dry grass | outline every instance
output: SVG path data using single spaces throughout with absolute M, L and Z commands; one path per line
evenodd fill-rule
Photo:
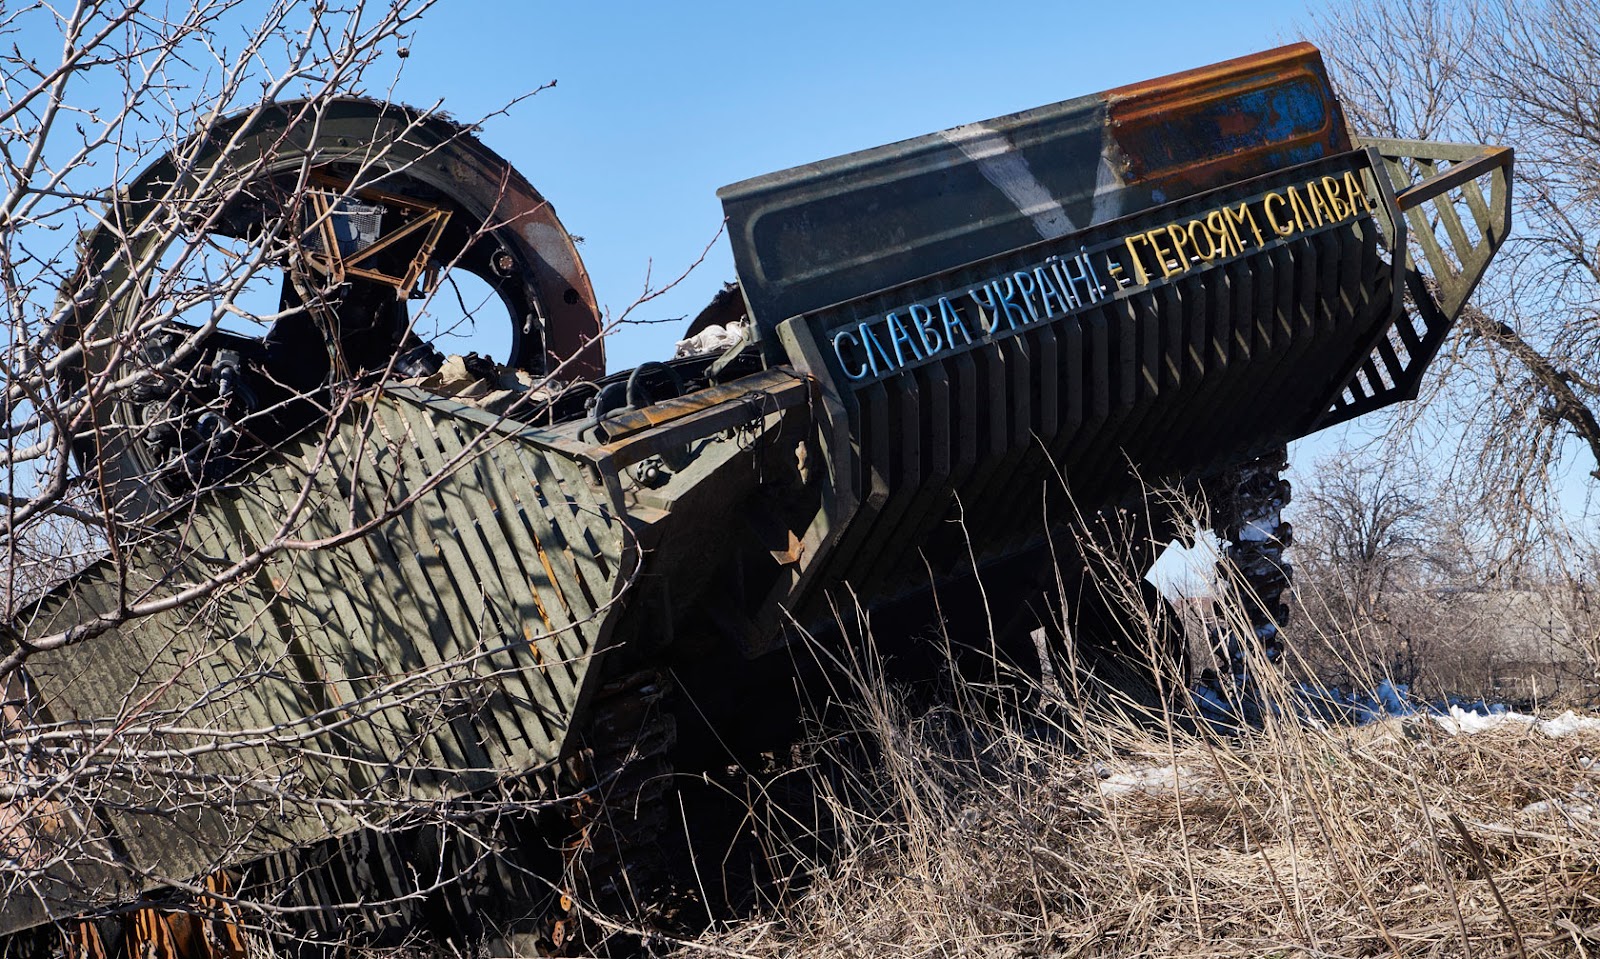
M 1006 707 L 987 692 L 959 686 L 949 704 L 916 713 L 877 680 L 861 680 L 851 721 L 820 747 L 819 788 L 839 831 L 836 852 L 820 863 L 810 888 L 761 917 L 709 933 L 682 953 L 779 957 L 979 955 L 988 956 L 1600 956 L 1600 735 L 1554 737 L 1525 726 L 1456 737 L 1423 716 L 1361 728 L 1320 728 L 1270 718 L 1264 727 L 1230 738 L 1198 731 L 1183 714 L 1138 722 L 1103 706 L 1068 705 L 1032 687 L 1013 692 Z M 865 740 L 870 760 L 828 762 L 834 743 Z

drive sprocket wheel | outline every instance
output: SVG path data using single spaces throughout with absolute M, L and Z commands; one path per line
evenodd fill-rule
M 415 327 L 410 305 L 418 300 L 443 313 L 459 293 L 451 276 L 487 287 L 483 308 L 461 305 L 476 328 L 503 327 L 511 367 L 570 380 L 598 377 L 604 370 L 598 309 L 575 247 L 546 200 L 503 159 L 454 122 L 403 106 L 346 98 L 276 103 L 210 124 L 120 189 L 98 227 L 82 239 L 79 269 L 61 290 L 63 399 L 86 407 L 76 453 L 133 513 L 147 512 L 175 494 L 213 482 L 239 460 L 312 422 L 322 406 L 319 389 L 365 375 L 407 375 L 429 372 L 432 330 Z

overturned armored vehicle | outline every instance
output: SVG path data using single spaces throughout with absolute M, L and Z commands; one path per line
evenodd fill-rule
M 0 933 L 62 925 L 74 952 L 233 952 L 257 901 L 312 937 L 403 934 L 435 908 L 462 924 L 531 921 L 557 946 L 571 899 L 641 896 L 655 884 L 673 765 L 713 764 L 764 742 L 797 636 L 828 637 L 868 613 L 875 629 L 913 635 L 939 621 L 989 617 L 999 635 L 1039 627 L 1059 537 L 1083 516 L 1137 499 L 1141 480 L 1244 485 L 1223 533 L 1267 567 L 1255 609 L 1260 636 L 1275 639 L 1275 457 L 1288 440 L 1409 397 L 1509 226 L 1509 150 L 1351 137 L 1315 49 L 1303 44 L 755 178 L 721 190 L 739 279 L 685 333 L 691 346 L 724 332 L 728 346 L 606 375 L 601 316 L 573 243 L 542 196 L 467 132 L 444 121 L 368 100 L 281 104 L 210 128 L 121 191 L 62 298 L 71 342 L 61 388 L 85 401 L 77 459 L 115 521 L 107 556 L 58 587 L 7 634 L 26 667 L 11 680 L 11 728 L 59 732 L 55 763 L 104 764 L 92 789 L 14 804 Z M 471 275 L 494 294 L 470 319 L 508 329 L 507 366 L 444 358 L 412 308 L 449 290 L 449 276 Z M 282 279 L 255 332 L 230 325 L 218 286 L 157 288 L 174 254 L 208 245 Z

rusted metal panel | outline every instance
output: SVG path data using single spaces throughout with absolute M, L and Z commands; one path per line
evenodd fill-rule
M 1193 71 L 964 126 L 744 181 L 719 190 L 729 222 L 729 234 L 750 314 L 764 333 L 785 319 L 1040 241 L 1057 238 L 1212 187 L 1349 150 L 1350 142 L 1315 48 L 1297 44 Z
M 1125 182 L 1158 188 L 1170 199 L 1352 149 L 1351 141 L 1317 49 L 1303 42 L 1104 92 L 1112 137 L 1126 163 Z
M 780 398 L 782 391 L 793 389 L 802 379 L 791 370 L 775 369 L 765 371 L 725 384 L 716 386 L 638 409 L 624 409 L 607 414 L 596 426 L 597 436 L 607 443 L 614 443 L 645 430 L 664 425 L 680 418 L 700 413 L 731 400 L 773 397 L 775 402 L 786 402 Z
M 780 368 L 746 377 L 723 386 L 706 389 L 674 401 L 623 414 L 604 420 L 600 431 L 614 438 L 583 455 L 599 471 L 622 469 L 652 457 L 683 449 L 686 442 L 805 404 L 811 397 L 811 382 L 791 369 Z

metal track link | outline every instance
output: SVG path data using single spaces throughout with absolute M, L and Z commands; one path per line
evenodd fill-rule
M 1292 582 L 1292 567 L 1282 554 L 1292 541 L 1292 526 L 1282 520 L 1282 510 L 1291 501 L 1291 484 L 1280 475 L 1287 466 L 1287 448 L 1281 448 L 1227 471 L 1206 484 L 1212 510 L 1213 530 L 1225 545 L 1219 579 L 1228 602 L 1243 611 L 1256 643 L 1272 663 L 1280 660 L 1284 649 L 1280 628 L 1287 623 L 1289 612 L 1283 596 Z M 1245 654 L 1241 638 L 1225 625 L 1222 652 L 1237 681 L 1243 681 Z M 1226 625 L 1230 618 L 1219 609 L 1219 620 Z
M 678 861 L 677 811 L 670 798 L 675 794 L 671 753 L 677 738 L 676 721 L 668 706 L 675 686 L 662 671 L 645 669 L 608 680 L 595 696 L 585 748 L 569 770 L 574 785 L 584 791 L 572 804 L 569 817 L 575 831 L 564 847 L 566 904 L 590 919 L 574 923 L 571 914 L 556 919 L 549 927 L 548 945 L 558 950 L 618 948 L 618 937 L 603 931 L 597 916 L 634 928 L 641 934 L 672 924 L 671 868 Z M 634 951 L 636 944 L 622 945 L 623 952 Z

